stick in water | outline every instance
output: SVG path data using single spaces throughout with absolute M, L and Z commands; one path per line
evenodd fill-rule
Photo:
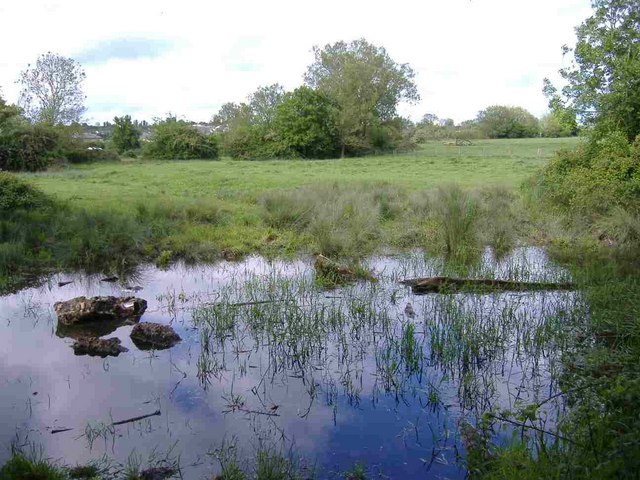
M 161 415 L 161 414 L 160 410 L 158 410 L 153 413 L 140 416 L 132 418 L 125 420 L 114 422 L 113 421 L 112 426 L 120 425 L 137 421 L 145 419 L 153 416 L 157 416 Z

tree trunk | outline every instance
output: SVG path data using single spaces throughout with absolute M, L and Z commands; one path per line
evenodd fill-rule
M 341 157 L 339 158 L 344 159 L 345 157 L 345 144 L 343 143 L 341 147 Z

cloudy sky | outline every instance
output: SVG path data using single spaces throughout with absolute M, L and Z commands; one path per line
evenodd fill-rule
M 208 121 L 223 102 L 240 101 L 261 85 L 278 82 L 290 90 L 301 84 L 304 72 L 312 60 L 311 46 L 361 38 L 385 47 L 395 61 L 412 65 L 417 74 L 416 80 L 422 99 L 418 105 L 402 105 L 400 112 L 417 120 L 426 112 L 460 121 L 475 117 L 477 111 L 491 104 L 520 105 L 541 116 L 547 106 L 541 91 L 544 76 L 557 79 L 557 70 L 569 60 L 561 56 L 561 45 L 575 42 L 574 27 L 591 14 L 590 0 L 364 0 L 283 1 L 239 0 L 226 2 L 186 0 L 111 0 L 107 2 L 27 0 L 0 0 L 0 85 L 7 100 L 16 101 L 19 89 L 15 82 L 20 72 L 43 52 L 50 51 L 77 59 L 86 70 L 87 120 L 91 122 L 110 120 L 115 115 L 130 114 L 137 119 L 150 119 L 171 112 L 195 121 Z

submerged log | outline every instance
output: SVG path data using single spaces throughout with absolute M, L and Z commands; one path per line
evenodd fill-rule
M 57 315 L 59 323 L 63 325 L 73 325 L 79 323 L 86 322 L 110 320 L 130 320 L 137 322 L 147 308 L 147 302 L 142 299 L 134 297 L 121 297 L 105 296 L 88 298 L 83 296 L 62 302 L 58 302 L 54 304 L 54 309 Z
M 536 282 L 524 282 L 503 280 L 489 279 L 455 278 L 449 277 L 432 277 L 428 278 L 407 279 L 400 282 L 411 287 L 414 294 L 436 293 L 450 293 L 467 292 L 471 293 L 484 292 L 488 293 L 495 292 L 510 292 L 560 290 L 570 290 L 575 287 L 570 283 Z

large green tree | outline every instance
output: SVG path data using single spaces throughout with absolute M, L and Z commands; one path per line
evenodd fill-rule
M 114 117 L 114 126 L 111 137 L 111 141 L 114 147 L 119 153 L 123 153 L 124 151 L 136 149 L 140 147 L 140 132 L 134 125 L 129 115 L 121 117 Z
M 479 112 L 476 121 L 481 132 L 488 138 L 517 138 L 532 137 L 538 134 L 538 119 L 526 110 L 520 107 L 493 105 Z
M 67 125 L 79 121 L 85 109 L 84 104 L 85 97 L 83 91 L 82 84 L 86 76 L 84 70 L 75 60 L 49 52 L 38 57 L 35 64 L 22 72 L 17 82 L 22 87 L 19 100 L 19 106 L 23 108 L 25 116 L 32 121 L 50 124 L 63 124 Z
M 339 151 L 339 140 L 336 127 L 336 122 L 339 111 L 336 105 L 322 93 L 313 90 L 308 87 L 302 86 L 287 95 L 277 109 L 273 124 L 277 140 L 280 144 L 282 150 L 304 158 L 326 158 L 336 156 Z
M 381 122 L 389 121 L 396 117 L 398 104 L 402 101 L 414 102 L 419 100 L 419 95 L 414 81 L 415 73 L 408 64 L 398 64 L 390 57 L 384 48 L 373 45 L 363 39 L 347 43 L 342 41 L 320 48 L 316 46 L 313 50 L 315 61 L 309 66 L 305 76 L 306 84 L 330 97 L 340 108 L 337 123 L 338 132 L 340 137 L 342 157 L 348 150 L 355 151 L 370 148 L 372 144 L 371 133 Z
M 607 130 L 615 129 L 623 132 L 631 142 L 640 132 L 640 2 L 636 0 L 592 0 L 594 14 L 576 28 L 577 42 L 573 51 L 574 63 L 560 72 L 567 84 L 562 90 L 562 97 L 553 88 L 549 95 L 551 101 L 561 101 L 566 107 L 574 110 L 585 123 L 597 125 Z M 565 46 L 563 50 L 568 54 L 571 50 Z M 544 88 L 551 84 L 547 81 Z

